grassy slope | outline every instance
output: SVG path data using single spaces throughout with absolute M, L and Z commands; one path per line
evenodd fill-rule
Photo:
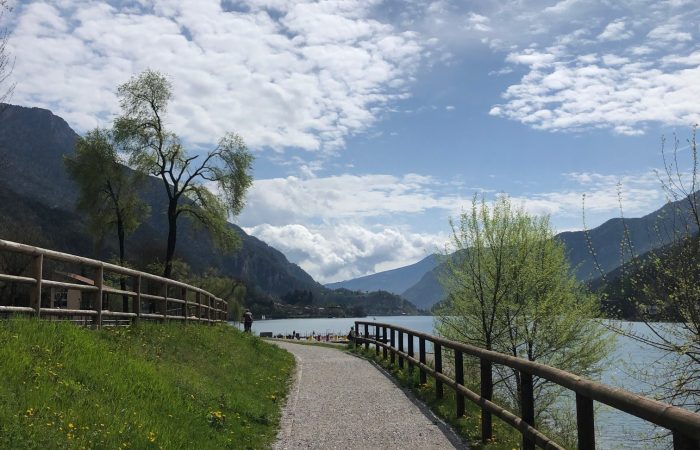
M 279 421 L 280 401 L 286 394 L 289 378 L 295 364 L 291 355 L 269 344 L 225 326 L 212 327 L 176 324 L 141 324 L 135 327 L 94 331 L 83 329 L 64 323 L 17 319 L 0 322 L 0 448 L 168 448 L 265 448 L 274 440 Z

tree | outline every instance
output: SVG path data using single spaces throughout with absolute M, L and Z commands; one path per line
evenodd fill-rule
M 172 96 L 172 85 L 161 73 L 147 70 L 117 88 L 123 114 L 115 122 L 116 136 L 129 152 L 132 166 L 144 173 L 158 178 L 162 181 L 166 196 L 168 231 L 164 270 L 164 277 L 170 277 L 176 248 L 178 218 L 186 216 L 209 231 L 215 242 L 221 249 L 232 250 L 240 246 L 240 237 L 228 224 L 227 219 L 240 213 L 245 203 L 245 195 L 252 182 L 251 172 L 253 159 L 241 137 L 231 132 L 220 139 L 216 148 L 201 155 L 191 155 L 186 151 L 177 135 L 168 130 L 164 121 L 168 103 Z M 204 185 L 208 183 L 218 188 L 218 195 L 214 194 Z
M 436 328 L 439 334 L 465 343 L 558 367 L 585 376 L 596 376 L 600 370 L 598 364 L 610 351 L 611 341 L 606 337 L 605 330 L 595 319 L 598 315 L 598 304 L 594 297 L 586 294 L 571 273 L 562 243 L 556 240 L 548 218 L 530 216 L 524 210 L 513 207 L 506 196 L 499 196 L 492 207 L 474 197 L 470 211 L 462 214 L 458 225 L 451 221 L 453 254 L 446 258 L 446 268 L 441 281 L 448 295 L 447 301 L 437 309 Z M 495 384 L 514 406 L 519 406 L 521 382 L 518 370 L 497 367 Z M 541 423 L 560 392 L 561 387 L 537 378 L 534 387 L 537 400 L 537 421 Z
M 118 262 L 121 266 L 126 264 L 125 249 L 126 236 L 136 230 L 142 220 L 148 213 L 148 208 L 138 195 L 138 188 L 142 183 L 144 176 L 127 168 L 122 164 L 115 146 L 112 131 L 96 128 L 77 140 L 75 154 L 71 156 L 64 156 L 64 161 L 68 174 L 77 184 L 80 192 L 76 208 L 88 216 L 88 226 L 91 233 L 99 240 L 103 239 L 108 230 L 112 229 L 116 231 L 119 248 Z M 124 297 L 124 309 L 128 308 L 128 297 Z M 122 278 L 120 283 L 122 290 L 125 290 L 125 282 Z
M 624 234 L 621 244 L 621 266 L 614 277 L 599 270 L 605 283 L 600 292 L 612 303 L 618 305 L 642 323 L 643 327 L 631 327 L 621 323 L 613 323 L 612 330 L 657 351 L 662 355 L 652 367 L 638 368 L 636 375 L 651 387 L 649 394 L 672 404 L 700 412 L 700 283 L 700 235 L 700 200 L 696 127 L 693 127 L 686 150 L 680 148 L 679 139 L 674 139 L 673 151 L 669 155 L 663 139 L 661 144 L 663 169 L 658 175 L 660 183 L 669 203 L 665 216 L 659 216 L 649 235 L 655 240 L 654 249 L 642 255 L 636 253 L 623 215 Z M 595 259 L 595 250 L 587 237 L 591 253 Z
M 228 303 L 228 315 L 227 319 L 230 321 L 239 321 L 243 315 L 247 289 L 244 282 L 228 277 L 222 275 L 214 269 L 209 269 L 203 275 L 191 277 L 189 282 L 203 289 L 224 300 Z

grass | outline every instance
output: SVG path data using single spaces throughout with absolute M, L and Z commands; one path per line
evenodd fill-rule
M 125 328 L 112 328 L 95 331 L 80 328 L 67 323 L 19 319 L 0 321 L 0 380 L 0 448 L 26 449 L 61 448 L 130 448 L 205 449 L 233 448 L 240 449 L 269 447 L 274 440 L 279 422 L 281 401 L 286 395 L 295 360 L 290 354 L 257 338 L 241 333 L 232 327 L 145 323 Z
M 469 444 L 470 448 L 494 450 L 509 450 L 521 448 L 521 433 L 493 416 L 493 440 L 486 444 L 481 442 L 481 409 L 476 405 L 465 398 L 465 415 L 461 417 L 456 417 L 456 397 L 454 391 L 448 386 L 443 387 L 443 399 L 437 399 L 434 380 L 428 375 L 427 383 L 421 385 L 419 381 L 419 369 L 415 368 L 410 374 L 407 361 L 403 370 L 398 368 L 398 355 L 395 364 L 392 365 L 389 358 L 384 360 L 381 353 L 377 356 L 373 347 L 366 351 L 362 346 L 351 351 L 374 361 L 386 370 L 404 387 L 408 388 L 438 416 L 444 420 Z M 478 391 L 478 386 L 466 386 L 471 389 Z

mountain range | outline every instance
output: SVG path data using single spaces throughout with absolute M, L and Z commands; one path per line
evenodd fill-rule
M 106 260 L 116 253 L 116 239 L 110 234 L 98 246 L 88 232 L 85 219 L 74 209 L 79 192 L 64 168 L 63 157 L 73 153 L 77 135 L 63 119 L 44 109 L 9 105 L 4 105 L 0 122 L 0 238 L 27 243 L 69 253 Z M 176 257 L 186 262 L 194 273 L 201 273 L 210 268 L 215 268 L 220 274 L 243 281 L 251 292 L 260 292 L 279 301 L 285 294 L 295 291 L 313 292 L 315 298 L 333 301 L 338 296 L 338 303 L 351 304 L 354 298 L 372 315 L 372 296 L 344 291 L 337 293 L 321 285 L 300 267 L 292 263 L 279 251 L 260 240 L 247 234 L 238 226 L 229 224 L 241 236 L 242 246 L 237 252 L 224 254 L 217 249 L 207 234 L 185 219 L 178 226 L 178 242 Z M 163 187 L 159 179 L 149 178 L 139 193 L 151 209 L 151 213 L 126 241 L 127 260 L 137 267 L 143 267 L 163 257 L 167 225 L 163 199 Z M 382 303 L 382 311 L 405 312 L 416 312 L 414 307 L 395 295 L 384 293 L 376 296 Z
M 588 238 L 585 231 L 563 232 L 555 236 L 565 245 L 568 260 L 577 279 L 583 282 L 593 281 L 602 275 L 614 271 L 621 263 L 621 244 L 627 233 L 634 249 L 634 255 L 641 255 L 651 250 L 668 244 L 671 240 L 672 230 L 687 226 L 690 233 L 697 233 L 697 224 L 685 223 L 689 210 L 689 199 L 682 199 L 675 202 L 669 202 L 656 211 L 639 218 L 614 218 L 588 231 Z M 446 296 L 439 280 L 440 274 L 445 265 L 439 261 L 446 256 L 433 255 L 414 264 L 400 268 L 333 284 L 334 287 L 351 287 L 358 291 L 381 288 L 400 295 L 421 309 L 429 309 Z M 596 253 L 595 259 L 591 253 L 591 247 Z M 407 281 L 415 282 L 406 288 Z

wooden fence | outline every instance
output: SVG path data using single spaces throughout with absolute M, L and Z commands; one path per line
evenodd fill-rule
M 443 398 L 443 384 L 451 386 L 456 392 L 456 412 L 459 417 L 465 413 L 465 397 L 481 407 L 481 438 L 484 443 L 492 437 L 492 415 L 497 416 L 507 424 L 519 430 L 523 437 L 523 450 L 535 449 L 535 445 L 547 449 L 562 449 L 564 448 L 535 428 L 535 405 L 533 376 L 547 380 L 574 392 L 576 397 L 578 449 L 595 450 L 594 400 L 672 431 L 674 450 L 700 450 L 700 415 L 685 409 L 666 404 L 623 390 L 585 379 L 577 375 L 535 362 L 464 344 L 417 331 L 385 323 L 355 321 L 356 336 L 355 346 L 364 345 L 366 350 L 373 343 L 378 356 L 381 348 L 385 360 L 389 354 L 393 364 L 398 356 L 398 366 L 403 369 L 405 360 L 412 371 L 414 366 L 420 368 L 420 384 L 426 383 L 426 374 L 434 378 L 437 398 Z M 493 402 L 492 364 L 504 365 L 518 371 L 521 379 L 520 417 Z M 480 363 L 480 394 L 466 388 L 464 381 L 464 355 L 478 358 Z M 443 373 L 443 349 L 449 349 L 453 352 L 454 379 Z M 426 342 L 432 342 L 434 349 L 434 368 L 426 364 Z M 414 341 L 418 338 L 418 360 L 414 353 Z M 407 337 L 408 348 L 404 349 L 404 333 Z M 364 326 L 364 333 L 359 329 Z
M 208 323 L 223 322 L 227 320 L 228 305 L 225 301 L 204 290 L 184 283 L 100 261 L 8 241 L 0 240 L 0 251 L 5 255 L 12 255 L 31 259 L 29 274 L 10 274 L 0 272 L 0 282 L 29 287 L 28 306 L 3 305 L 0 297 L 0 314 L 27 314 L 39 317 L 53 317 L 86 322 L 100 328 L 104 323 L 131 322 L 139 319 L 156 320 L 176 320 Z M 88 307 L 72 308 L 55 307 L 54 299 L 47 295 L 47 287 L 80 293 L 81 303 Z M 47 264 L 68 264 L 91 273 L 83 275 L 55 271 L 55 277 L 47 276 Z M 118 302 L 122 298 L 122 311 L 113 311 L 104 304 L 111 297 Z M 60 275 L 66 278 L 71 282 L 52 279 Z

